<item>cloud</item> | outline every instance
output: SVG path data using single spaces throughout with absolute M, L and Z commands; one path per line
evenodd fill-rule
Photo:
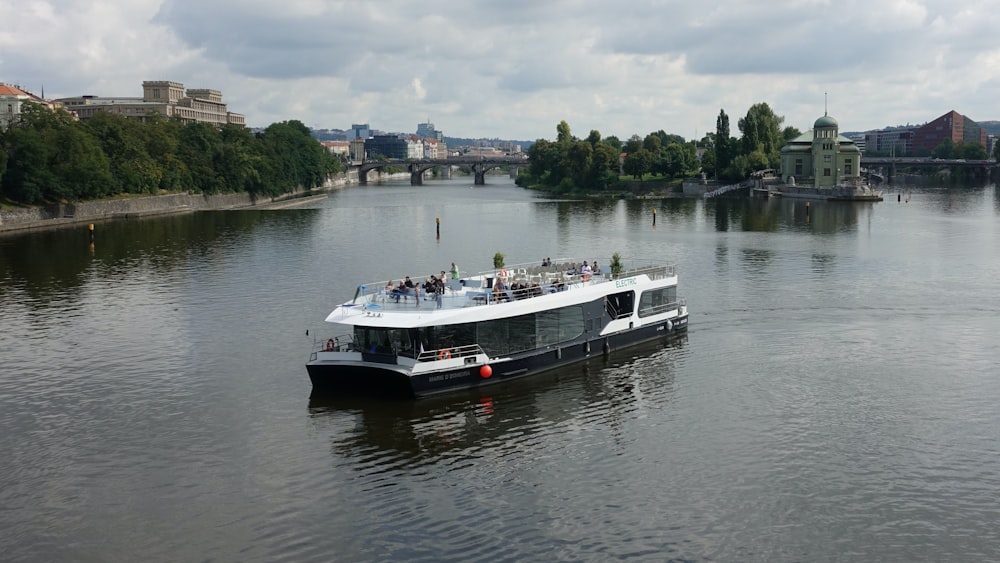
M 84 94 L 138 96 L 146 79 L 172 79 L 189 86 L 219 88 L 233 111 L 244 113 L 253 126 L 295 118 L 315 127 L 341 127 L 366 120 L 378 129 L 410 132 L 428 116 L 448 135 L 530 139 L 554 136 L 555 124 L 564 119 L 583 137 L 591 129 L 623 138 L 660 129 L 691 137 L 713 128 L 720 107 L 735 121 L 755 102 L 765 101 L 790 124 L 805 129 L 822 113 L 824 92 L 829 92 L 830 110 L 847 130 L 930 120 L 953 108 L 976 119 L 992 119 L 998 68 L 993 29 L 1000 27 L 1000 13 L 989 0 L 966 0 L 959 4 L 942 0 L 786 0 L 767 3 L 733 0 L 699 3 L 676 0 L 595 3 L 513 0 L 504 3 L 316 0 L 137 0 L 124 4 L 33 0 L 8 4 L 0 23 L 0 79 L 65 96 Z

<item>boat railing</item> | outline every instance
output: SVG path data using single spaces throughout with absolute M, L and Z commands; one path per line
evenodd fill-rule
M 663 313 L 669 311 L 677 310 L 679 311 L 686 307 L 686 299 L 679 299 L 678 300 L 668 303 L 642 308 L 639 309 L 638 313 L 640 317 L 645 317 Z
M 314 360 L 317 352 L 345 352 L 354 350 L 354 339 L 352 334 L 343 334 L 331 337 L 325 340 L 319 339 L 315 339 L 313 343 L 313 348 L 312 355 Z
M 463 274 L 460 280 L 454 280 L 449 277 L 445 281 L 445 296 L 466 290 L 474 291 L 479 298 L 465 300 L 461 306 L 489 305 L 498 304 L 497 300 L 491 298 L 491 287 L 498 279 L 502 279 L 508 287 L 512 282 L 537 283 L 548 292 L 555 290 L 554 286 L 559 285 L 558 290 L 579 288 L 601 283 L 606 283 L 622 278 L 645 275 L 654 280 L 676 276 L 676 267 L 672 264 L 666 264 L 652 260 L 632 259 L 623 260 L 623 269 L 616 275 L 612 274 L 609 261 L 604 264 L 599 271 L 586 276 L 578 274 L 584 260 L 561 258 L 543 266 L 541 261 L 517 264 L 483 271 L 476 274 Z M 423 282 L 429 275 L 415 278 L 414 283 L 421 286 L 417 289 L 410 289 L 403 293 L 394 292 L 387 287 L 390 281 L 395 284 L 396 280 L 387 280 L 362 284 L 357 287 L 352 304 L 363 308 L 370 314 L 377 314 L 382 307 L 394 309 L 403 308 L 408 304 L 416 306 L 418 302 L 433 302 L 438 298 L 434 293 L 428 294 L 422 288 Z M 482 280 L 475 283 L 482 285 L 467 285 L 468 280 Z
M 470 345 L 445 347 L 431 350 L 425 350 L 418 354 L 416 359 L 421 362 L 466 357 L 474 357 L 479 354 L 486 354 L 478 344 L 472 344 Z

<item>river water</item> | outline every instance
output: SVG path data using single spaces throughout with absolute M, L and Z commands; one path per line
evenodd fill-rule
M 470 179 L 346 188 L 305 209 L 225 211 L 100 224 L 92 250 L 84 227 L 0 237 L 0 546 L 7 561 L 517 561 L 613 559 L 711 561 L 1000 560 L 1000 346 L 1000 197 L 995 187 L 903 188 L 880 203 L 850 204 L 773 200 L 664 200 L 585 202 L 544 200 L 492 175 L 486 187 L 472 187 Z M 692 316 L 687 337 L 671 346 L 633 349 L 507 386 L 414 402 L 312 400 L 304 362 L 328 312 L 361 282 L 447 270 L 453 260 L 465 271 L 485 270 L 498 250 L 512 263 L 561 256 L 607 262 L 611 253 L 675 261 Z

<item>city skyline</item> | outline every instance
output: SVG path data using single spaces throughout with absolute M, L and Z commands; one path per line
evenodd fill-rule
M 423 5 L 404 2 L 326 2 L 294 0 L 277 5 L 256 0 L 138 0 L 125 6 L 47 1 L 9 5 L 0 26 L 0 79 L 54 99 L 84 95 L 130 96 L 142 80 L 178 80 L 191 87 L 222 90 L 231 109 L 245 115 L 248 126 L 296 119 L 315 129 L 345 128 L 352 123 L 371 123 L 384 131 L 413 131 L 416 124 L 428 118 L 450 137 L 526 140 L 555 137 L 556 124 L 565 119 L 576 136 L 585 137 L 591 129 L 623 139 L 661 129 L 691 139 L 713 130 L 720 108 L 730 116 L 733 134 L 738 134 L 737 122 L 755 102 L 765 102 L 791 126 L 806 131 L 827 106 L 845 131 L 862 131 L 929 121 L 954 109 L 978 122 L 1000 118 L 994 103 L 1000 82 L 1000 49 L 990 42 L 1000 14 L 983 0 L 955 4 L 937 0 L 844 1 L 802 0 L 767 4 L 723 0 L 708 7 L 678 1 L 585 5 L 566 1 L 489 4 L 446 2 Z

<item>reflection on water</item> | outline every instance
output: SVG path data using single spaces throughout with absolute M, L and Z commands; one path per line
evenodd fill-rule
M 1000 210 L 996 188 L 899 187 L 910 199 L 867 204 L 810 202 L 777 199 L 551 201 L 492 178 L 481 188 L 466 180 L 347 188 L 299 210 L 218 212 L 99 224 L 93 254 L 84 229 L 0 236 L 0 546 L 8 560 L 208 560 L 274 561 L 719 560 L 996 560 L 1000 555 L 1000 449 L 990 429 L 1000 427 L 997 335 L 1000 331 Z M 498 250 L 512 263 L 567 255 L 606 262 L 612 253 L 676 261 L 692 318 L 687 339 L 670 345 L 632 348 L 522 381 L 415 402 L 312 401 L 305 367 L 314 328 L 363 281 L 441 270 L 454 261 L 465 271 L 486 270 Z
M 596 356 L 585 362 L 553 370 L 528 378 L 484 388 L 416 401 L 389 401 L 361 398 L 340 399 L 317 395 L 309 399 L 309 415 L 315 419 L 348 416 L 355 420 L 352 433 L 338 437 L 333 445 L 334 455 L 350 457 L 377 449 L 383 455 L 395 458 L 401 456 L 414 464 L 436 463 L 452 453 L 475 457 L 477 449 L 492 447 L 514 436 L 521 440 L 535 433 L 548 433 L 572 420 L 594 416 L 598 410 L 607 424 L 615 424 L 614 415 L 638 401 L 653 401 L 661 408 L 669 404 L 673 386 L 672 366 L 684 349 L 687 338 L 683 337 L 666 343 L 646 343 L 617 351 L 609 356 Z
M 152 276 L 163 275 L 196 259 L 208 259 L 220 249 L 252 239 L 257 231 L 271 227 L 280 229 L 283 236 L 308 237 L 311 224 L 320 216 L 318 210 L 285 210 L 278 212 L 249 210 L 202 212 L 133 220 L 110 221 L 96 224 L 94 245 L 90 245 L 89 231 L 86 225 L 56 230 L 9 234 L 0 238 L 0 279 L 10 280 L 0 285 L 0 297 L 14 286 L 32 298 L 29 303 L 45 303 L 54 296 L 60 299 L 71 299 L 90 279 L 129 275 L 137 268 L 148 269 Z

